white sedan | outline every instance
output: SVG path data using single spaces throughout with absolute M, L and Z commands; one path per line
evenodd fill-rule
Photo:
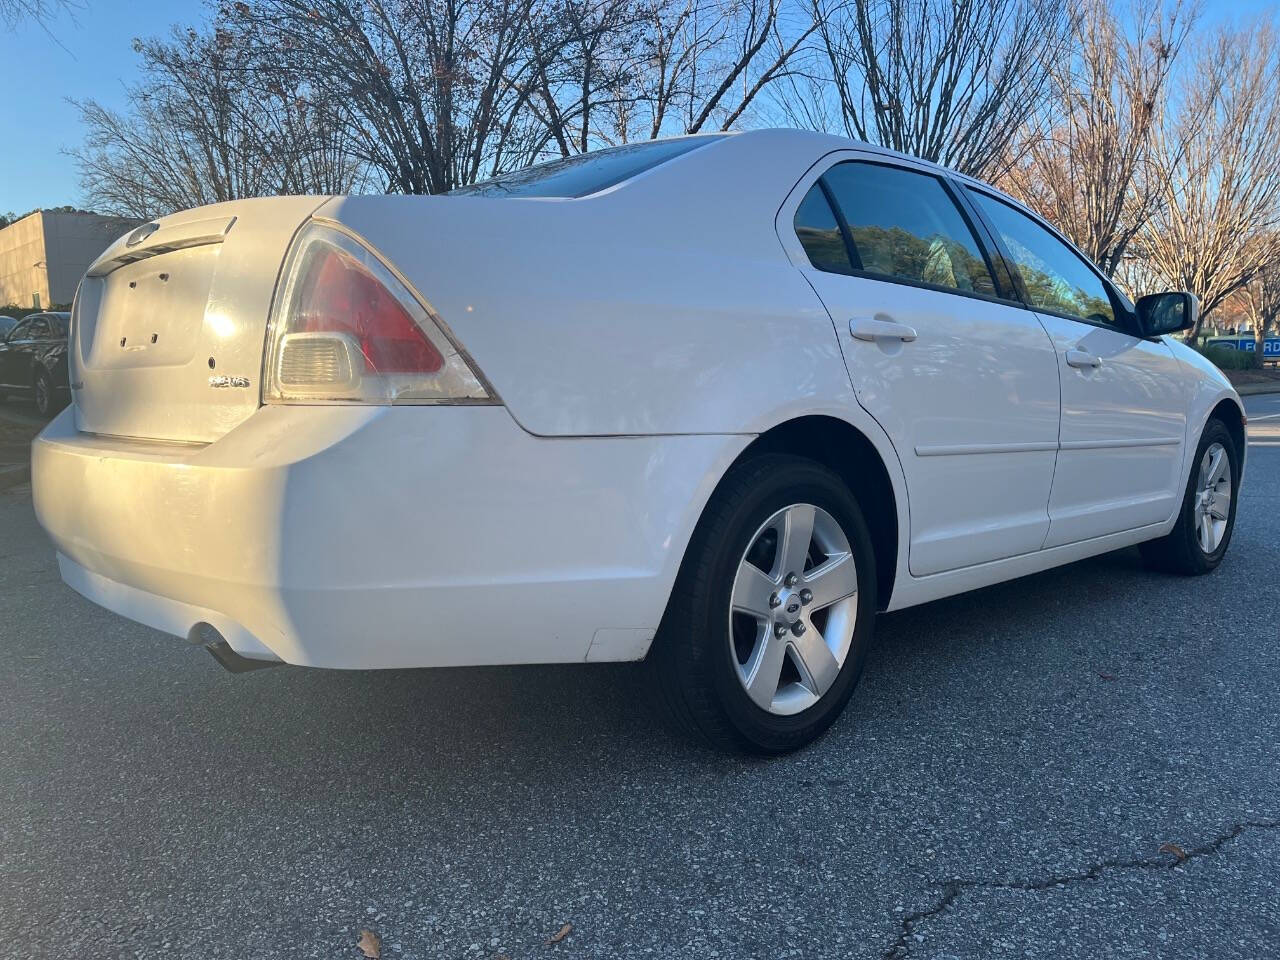
M 1186 574 L 1212 571 L 1229 545 L 1246 450 L 1241 402 L 1219 370 L 1168 335 L 1194 322 L 1195 298 L 1167 292 L 1132 303 L 1042 219 L 986 185 L 930 164 L 836 137 L 792 131 L 764 131 L 633 144 L 547 164 L 444 196 L 292 197 L 232 202 L 172 215 L 121 237 L 87 272 L 74 303 L 70 407 L 44 430 L 33 449 L 34 502 L 68 584 L 104 608 L 207 646 L 231 670 L 280 663 L 349 669 L 644 659 L 672 716 L 719 746 L 761 752 L 792 750 L 819 735 L 843 709 L 862 671 L 877 611 L 903 608 L 1138 543 L 1152 565 Z

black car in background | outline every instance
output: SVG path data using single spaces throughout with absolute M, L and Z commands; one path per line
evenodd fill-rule
M 69 398 L 68 349 L 69 312 L 43 312 L 30 315 L 20 320 L 9 331 L 0 333 L 0 400 L 6 395 L 31 396 L 40 416 L 48 417 L 65 405 Z

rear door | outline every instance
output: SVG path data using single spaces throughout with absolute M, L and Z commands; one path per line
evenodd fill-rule
M 791 229 L 805 253 L 801 268 L 834 319 L 857 398 L 887 431 L 901 460 L 910 497 L 909 570 L 918 577 L 1040 550 L 1049 526 L 1047 508 L 1058 438 L 1059 386 L 1053 344 L 1035 316 L 1017 303 L 998 265 L 989 261 L 950 184 L 928 168 L 857 153 L 818 172 L 796 207 L 784 206 L 778 229 Z
M 1045 546 L 1051 547 L 1162 522 L 1172 515 L 1181 495 L 1181 470 L 1187 403 L 1178 361 L 1167 343 L 1138 336 L 1130 308 L 1082 255 L 1033 217 L 991 194 L 971 189 L 970 195 L 998 239 L 1023 288 L 1025 297 L 1053 338 L 1061 375 L 1062 417 L 1060 448 L 1049 508 L 1051 526 Z

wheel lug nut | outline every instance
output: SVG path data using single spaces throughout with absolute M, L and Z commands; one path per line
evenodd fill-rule
M 775 608 L 781 605 L 781 599 L 776 592 L 771 594 L 768 602 L 770 608 Z
M 776 638 L 780 639 L 785 636 L 788 631 L 788 628 L 786 624 L 782 622 L 775 624 L 774 631 Z
M 806 605 L 812 602 L 813 596 L 812 591 L 806 588 L 800 591 L 800 597 L 801 603 Z
M 787 587 L 794 587 L 800 578 L 793 572 L 787 574 L 784 581 L 784 585 Z
M 791 624 L 791 632 L 797 637 L 802 636 L 806 631 L 806 627 L 804 621 L 798 620 Z

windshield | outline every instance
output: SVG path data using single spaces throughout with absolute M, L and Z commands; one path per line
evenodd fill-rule
M 544 163 L 450 191 L 449 195 L 457 196 L 578 198 L 606 189 L 681 155 L 722 139 L 725 135 L 681 137 L 616 146 Z

